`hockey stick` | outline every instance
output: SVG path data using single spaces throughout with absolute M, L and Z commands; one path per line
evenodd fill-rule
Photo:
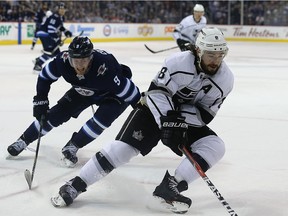
M 211 190 L 216 196 L 221 203 L 226 209 L 230 215 L 231 216 L 238 216 L 238 214 L 232 209 L 228 203 L 220 193 L 218 190 L 205 173 L 197 162 L 192 156 L 191 152 L 187 149 L 187 147 L 183 145 L 181 148 L 181 150 L 195 168 L 196 169 L 198 173 L 207 184 Z
M 163 52 L 174 49 L 178 48 L 178 46 L 171 47 L 169 48 L 156 51 L 154 51 L 151 49 L 145 44 L 144 43 L 145 48 L 152 53 L 155 54 Z
M 43 126 L 43 114 L 41 117 L 40 123 L 40 127 L 38 135 L 38 139 L 36 149 L 35 158 L 34 156 L 34 161 L 32 169 L 32 174 L 27 168 L 24 172 L 24 175 L 29 187 L 29 190 L 31 190 L 35 171 L 37 161 L 39 149 L 41 137 Z
M 49 55 L 51 55 L 52 56 L 56 51 L 59 47 L 63 46 L 65 41 L 68 37 L 65 37 L 60 43 L 59 45 L 58 45 L 50 52 L 43 50 L 42 49 L 42 53 Z M 82 36 L 84 32 L 84 30 L 82 30 L 79 35 L 76 36 Z

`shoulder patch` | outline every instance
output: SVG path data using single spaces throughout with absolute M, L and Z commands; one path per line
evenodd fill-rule
M 100 65 L 97 71 L 97 76 L 102 75 L 103 76 L 107 70 L 108 68 L 106 66 L 104 62 L 102 65 Z
M 63 52 L 63 53 L 61 57 L 63 59 L 64 63 L 65 63 L 69 56 L 68 52 Z

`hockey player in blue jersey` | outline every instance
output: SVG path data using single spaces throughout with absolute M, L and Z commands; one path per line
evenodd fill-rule
M 36 34 L 37 34 L 37 33 L 40 29 L 41 25 L 45 22 L 48 10 L 48 6 L 47 2 L 42 2 L 42 6 L 41 7 L 35 14 L 34 19 L 35 23 L 35 27 L 34 36 L 32 42 L 31 50 L 33 50 L 35 45 L 37 42 L 38 38 Z M 48 14 L 49 16 L 49 13 Z
M 74 38 L 66 51 L 61 52 L 51 61 L 45 65 L 39 75 L 36 87 L 37 93 L 33 100 L 33 115 L 36 119 L 24 132 L 17 141 L 10 145 L 7 149 L 10 157 L 14 157 L 20 154 L 29 144 L 37 139 L 40 129 L 40 123 L 43 128 L 41 136 L 43 136 L 54 128 L 68 121 L 71 117 L 77 118 L 81 112 L 90 106 L 95 104 L 99 107 L 94 114 L 82 127 L 78 132 L 74 132 L 71 138 L 66 145 L 62 148 L 63 160 L 62 160 L 67 167 L 74 167 L 78 160 L 76 154 L 78 149 L 83 147 L 95 139 L 118 118 L 129 105 L 135 106 L 140 98 L 139 90 L 131 80 L 132 73 L 129 67 L 118 62 L 113 55 L 108 53 L 103 50 L 93 49 L 93 45 L 88 37 L 81 37 L 79 36 Z M 72 86 L 58 102 L 50 110 L 48 96 L 51 84 L 59 79 L 61 77 Z
M 53 13 L 50 17 L 46 19 L 45 24 L 41 25 L 40 29 L 35 36 L 39 37 L 42 43 L 43 49 L 43 54 L 39 57 L 35 59 L 34 72 L 40 72 L 42 68 L 42 65 L 48 60 L 60 53 L 61 37 L 63 31 L 66 37 L 71 37 L 72 33 L 63 26 L 65 10 L 65 6 L 64 3 L 60 3 L 57 7 L 56 9 L 56 13 Z

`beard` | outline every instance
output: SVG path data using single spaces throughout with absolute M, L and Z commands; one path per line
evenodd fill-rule
M 216 74 L 220 66 L 220 65 L 211 64 L 207 65 L 205 65 L 201 63 L 201 68 L 202 68 L 204 73 L 208 75 L 212 76 Z

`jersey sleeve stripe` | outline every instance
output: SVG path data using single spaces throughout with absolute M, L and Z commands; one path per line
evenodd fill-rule
M 86 123 L 83 127 L 84 130 L 86 134 L 87 134 L 91 137 L 95 139 L 99 136 L 99 135 L 94 132 L 89 128 L 87 124 Z
M 94 117 L 93 118 L 94 122 L 100 127 L 101 127 L 104 131 L 107 127 L 102 124 Z
M 53 75 L 51 71 L 49 66 L 51 65 L 49 64 L 47 64 L 43 69 L 41 73 L 42 74 L 44 75 L 45 73 L 48 77 L 48 78 L 54 81 L 56 81 L 59 77 Z
M 126 77 L 126 83 L 125 87 L 122 92 L 121 92 L 118 94 L 116 95 L 121 98 L 125 96 L 123 95 L 126 95 L 129 90 L 131 84 L 132 83 L 128 81 Z
M 134 87 L 133 93 L 127 98 L 123 101 L 128 102 L 129 102 L 133 100 L 138 94 L 138 91 L 136 87 Z

